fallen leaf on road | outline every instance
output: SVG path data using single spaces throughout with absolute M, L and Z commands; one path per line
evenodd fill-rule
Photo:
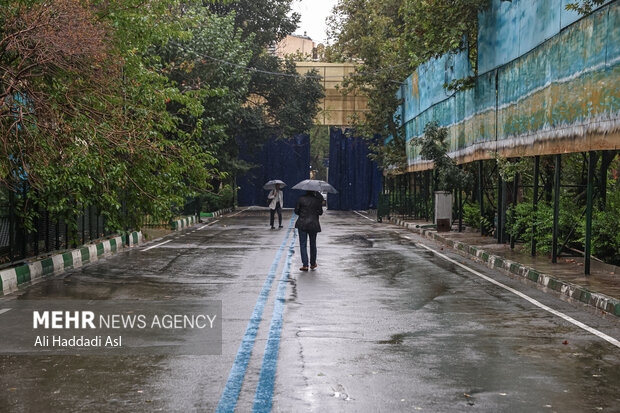
M 561 344 L 567 345 L 568 343 L 568 341 L 566 340 Z
M 12 392 L 16 391 L 16 388 L 12 387 L 14 388 L 9 388 L 8 390 Z

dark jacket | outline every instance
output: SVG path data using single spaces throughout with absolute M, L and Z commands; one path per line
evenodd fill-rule
M 317 193 L 313 194 L 307 194 L 302 196 L 298 199 L 294 213 L 299 216 L 294 227 L 306 232 L 313 232 L 311 233 L 321 232 L 321 228 L 319 222 L 319 215 L 322 215 L 323 211 L 322 204 L 323 198 L 320 194 Z

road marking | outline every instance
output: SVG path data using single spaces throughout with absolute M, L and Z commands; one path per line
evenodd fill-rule
M 256 335 L 262 318 L 262 314 L 267 301 L 280 259 L 285 248 L 293 226 L 295 215 L 294 213 L 283 241 L 277 252 L 256 303 L 252 314 L 236 356 L 227 381 L 226 386 L 219 401 L 216 413 L 234 412 L 244 378 L 255 341 Z
M 246 211 L 247 209 L 243 210 L 242 210 L 232 215 L 226 216 L 228 217 L 232 217 L 237 215 L 241 213 Z
M 169 239 L 171 240 L 168 240 L 158 244 L 152 246 L 144 249 L 142 250 L 143 252 L 160 246 L 170 242 L 174 240 L 173 239 Z
M 559 311 L 553 309 L 545 305 L 521 292 L 503 284 L 470 268 L 423 244 L 417 244 L 450 262 L 455 264 L 485 280 L 502 288 L 522 298 L 538 307 L 555 315 L 597 336 L 619 348 L 620 348 L 620 341 L 597 330 Z
M 269 334 L 265 349 L 258 383 L 255 395 L 252 413 L 267 413 L 271 411 L 280 342 L 286 291 L 290 274 L 291 263 L 294 250 L 297 232 L 295 231 L 291 240 L 286 260 L 278 286 L 274 304 L 273 314 L 269 330 Z
M 352 211 L 355 213 L 364 218 L 369 220 L 373 222 L 375 222 L 374 220 L 363 215 L 357 211 Z
M 204 228 L 214 224 L 220 221 L 218 220 L 216 220 L 212 222 L 204 225 L 201 227 L 197 229 L 200 230 L 204 229 Z
M 0 309 L 0 315 L 5 313 L 11 310 L 11 308 L 2 308 L 4 309 Z

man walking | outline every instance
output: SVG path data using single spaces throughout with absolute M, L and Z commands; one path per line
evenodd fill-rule
M 305 195 L 301 196 L 298 200 L 295 210 L 295 214 L 299 216 L 294 227 L 298 229 L 301 256 L 302 260 L 302 264 L 301 271 L 309 271 L 308 263 L 310 263 L 310 268 L 314 270 L 317 266 L 316 258 L 317 254 L 316 240 L 318 232 L 321 232 L 319 217 L 323 212 L 322 206 L 323 198 L 318 192 L 311 191 L 307 191 Z M 308 237 L 310 240 L 310 262 L 308 262 L 307 245 Z
M 270 223 L 271 229 L 275 229 L 274 224 L 275 213 L 277 212 L 279 224 L 279 228 L 282 228 L 282 211 L 281 213 L 283 202 L 283 194 L 280 188 L 280 184 L 276 184 L 274 189 L 269 193 L 268 197 L 271 201 L 269 205 L 270 211 Z

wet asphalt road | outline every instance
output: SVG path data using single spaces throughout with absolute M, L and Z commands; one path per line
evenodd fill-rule
M 598 337 L 433 254 L 421 246 L 441 247 L 394 226 L 374 223 L 353 212 L 327 212 L 321 219 L 324 232 L 319 235 L 318 270 L 301 274 L 297 243 L 286 288 L 273 397 L 273 412 L 374 412 L 409 411 L 552 412 L 620 411 L 620 349 Z M 15 412 L 152 412 L 216 411 L 261 290 L 280 247 L 286 244 L 279 262 L 236 402 L 236 412 L 252 411 L 279 283 L 293 232 L 287 230 L 292 212 L 284 211 L 284 230 L 268 230 L 268 212 L 252 210 L 224 218 L 205 228 L 201 223 L 187 230 L 35 284 L 16 295 L 0 298 L 0 308 L 9 308 L 14 299 L 122 299 L 165 300 L 198 299 L 223 300 L 223 354 L 211 356 L 60 356 L 38 355 L 0 356 L 0 411 Z M 539 301 L 613 337 L 620 338 L 620 324 L 616 319 L 596 316 L 578 304 L 569 303 L 443 249 L 442 253 Z M 148 247 L 172 239 L 166 244 L 144 251 Z M 12 332 L 0 330 L 0 337 Z

